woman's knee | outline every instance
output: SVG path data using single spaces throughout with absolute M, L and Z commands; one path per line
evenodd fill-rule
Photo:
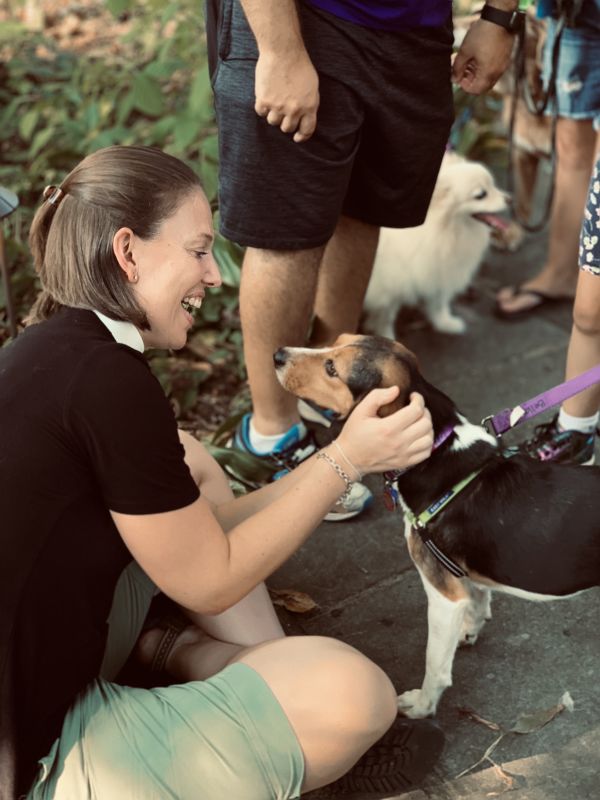
M 320 692 L 322 702 L 325 707 L 325 713 L 332 713 L 343 717 L 348 728 L 375 734 L 382 735 L 392 723 L 397 711 L 397 703 L 395 690 L 389 678 L 382 669 L 360 652 L 341 642 L 326 639 L 317 643 L 317 647 L 322 646 L 322 656 L 319 667 L 315 672 L 315 689 Z
M 311 714 L 319 718 L 322 725 L 342 725 L 346 730 L 367 735 L 382 735 L 391 724 L 397 712 L 395 689 L 390 680 L 381 668 L 357 650 L 337 640 L 325 637 L 290 637 L 263 645 L 241 659 L 254 668 L 264 677 L 289 713 Z
M 382 736 L 391 725 L 397 713 L 396 696 L 392 683 L 380 668 L 353 648 L 333 639 L 322 637 L 288 637 L 287 639 L 266 643 L 248 652 L 240 659 L 261 674 L 278 700 L 294 731 L 303 753 L 305 766 L 304 791 L 316 788 L 336 779 L 346 772 L 374 742 Z
M 573 309 L 573 323 L 578 332 L 583 335 L 596 337 L 600 336 L 600 314 L 598 306 L 596 302 L 590 302 L 590 298 L 583 296 L 578 293 Z

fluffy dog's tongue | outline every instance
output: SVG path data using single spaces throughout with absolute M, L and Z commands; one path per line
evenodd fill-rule
M 476 213 L 471 216 L 496 230 L 503 231 L 507 230 L 509 226 L 509 222 L 506 219 L 491 213 Z

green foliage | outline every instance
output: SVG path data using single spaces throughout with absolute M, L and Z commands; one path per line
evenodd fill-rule
M 506 134 L 501 128 L 499 122 L 501 107 L 501 99 L 492 93 L 476 96 L 467 93 L 455 86 L 454 94 L 455 122 L 449 139 L 454 150 L 472 160 L 486 162 L 489 166 L 505 167 L 507 163 Z
M 18 194 L 21 206 L 4 224 L 8 262 L 11 268 L 11 288 L 21 320 L 25 316 L 38 290 L 27 247 L 27 231 L 45 184 L 58 183 L 71 168 L 87 154 L 111 144 L 143 144 L 158 147 L 184 160 L 200 175 L 213 209 L 216 205 L 218 149 L 211 88 L 207 69 L 202 3 L 197 0 L 136 0 L 108 0 L 105 4 L 117 21 L 125 16 L 128 20 L 127 32 L 116 39 L 118 47 L 98 54 L 61 49 L 49 35 L 33 34 L 15 23 L 0 27 L 0 164 L 0 183 Z M 217 331 L 215 350 L 203 353 L 209 366 L 213 360 L 241 374 L 241 337 L 237 315 L 237 289 L 239 285 L 241 250 L 218 236 L 214 250 L 223 274 L 223 287 L 208 293 L 197 328 Z M 153 360 L 154 368 L 184 417 L 192 408 L 199 384 L 213 375 L 213 369 L 181 369 L 169 354 L 158 353 Z M 0 343 L 7 340 L 8 332 L 3 300 L 0 296 Z M 95 13 L 106 13 L 98 6 Z

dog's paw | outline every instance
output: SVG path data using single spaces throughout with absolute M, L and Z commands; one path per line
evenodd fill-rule
M 416 689 L 405 692 L 397 697 L 398 711 L 409 718 L 418 719 L 427 717 L 434 714 L 436 709 L 436 703 L 431 700 L 421 689 Z
M 448 334 L 457 335 L 465 333 L 467 329 L 467 325 L 464 320 L 459 317 L 453 316 L 445 316 L 442 318 L 436 318 L 431 320 L 433 327 L 439 332 Z

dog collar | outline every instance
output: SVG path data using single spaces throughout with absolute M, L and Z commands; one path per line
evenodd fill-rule
M 387 509 L 391 511 L 398 507 L 400 498 L 396 480 L 407 471 L 410 467 L 404 470 L 391 470 L 383 473 L 384 483 L 384 503 Z M 432 452 L 441 446 L 449 437 L 454 431 L 455 425 L 448 425 L 441 431 L 435 439 L 432 448 Z
M 423 511 L 417 515 L 407 506 L 400 496 L 400 502 L 403 508 L 404 513 L 411 525 L 421 531 L 423 531 L 431 520 L 453 500 L 467 486 L 480 474 L 481 468 L 471 473 L 466 477 L 457 483 L 439 498 L 430 505 Z

